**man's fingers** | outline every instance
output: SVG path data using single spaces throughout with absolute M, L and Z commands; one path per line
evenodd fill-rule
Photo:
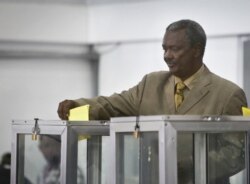
M 75 101 L 71 100 L 65 100 L 61 102 L 60 101 L 57 112 L 59 117 L 63 120 L 68 120 L 69 113 L 70 109 L 77 107 L 77 103 Z
M 60 117 L 60 119 L 64 120 L 63 113 L 63 102 L 60 102 L 58 108 L 57 112 L 59 117 Z
M 60 102 L 58 107 L 58 111 L 56 112 L 58 112 L 58 116 L 63 120 L 68 120 L 68 116 L 70 108 L 71 108 L 70 101 L 71 100 L 65 100 L 61 102 Z

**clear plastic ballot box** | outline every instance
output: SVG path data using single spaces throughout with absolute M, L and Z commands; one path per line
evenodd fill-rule
M 49 121 L 36 119 L 26 121 L 18 120 L 12 121 L 12 147 L 11 170 L 11 184 L 43 184 L 47 183 L 54 184 L 109 184 L 107 173 L 109 163 L 108 158 L 109 134 L 109 126 L 108 122 L 95 121 L 83 122 L 55 121 Z
M 108 122 L 95 121 L 85 122 L 51 121 L 40 120 L 22 121 L 12 121 L 12 149 L 11 184 L 42 184 L 46 183 L 55 184 L 137 184 L 226 184 L 249 184 L 249 148 L 250 118 L 235 116 L 139 116 L 137 117 L 127 117 L 113 118 Z
M 250 118 L 238 116 L 174 116 L 145 116 L 117 118 L 112 118 L 110 124 L 111 154 L 113 157 L 112 166 L 110 172 L 114 177 L 111 178 L 111 184 L 229 184 L 249 184 L 249 142 Z

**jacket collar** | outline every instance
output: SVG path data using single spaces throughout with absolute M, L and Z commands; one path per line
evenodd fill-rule
M 183 102 L 176 112 L 178 114 L 184 114 L 190 109 L 197 103 L 205 96 L 209 93 L 211 81 L 210 75 L 211 73 L 207 67 L 206 66 L 200 77 L 194 81 L 194 86 L 195 86 L 190 92 L 188 96 Z

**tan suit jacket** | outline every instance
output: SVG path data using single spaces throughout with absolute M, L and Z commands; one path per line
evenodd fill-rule
M 127 116 L 150 115 L 170 115 L 174 114 L 187 115 L 242 115 L 241 106 L 247 106 L 245 94 L 242 89 L 233 83 L 212 73 L 205 67 L 205 69 L 200 77 L 194 81 L 194 86 L 177 111 L 175 110 L 174 93 L 174 76 L 170 73 L 166 71 L 154 72 L 147 75 L 139 82 L 139 84 L 130 89 L 119 94 L 114 94 L 109 97 L 99 97 L 91 99 L 81 99 L 75 100 L 80 104 L 78 105 L 90 104 L 90 119 L 97 119 L 101 120 L 110 119 L 110 117 Z
M 247 106 L 245 94 L 241 88 L 231 82 L 220 77 L 212 73 L 205 67 L 205 68 L 200 77 L 193 81 L 194 86 L 184 100 L 176 112 L 174 98 L 174 76 L 170 73 L 166 71 L 154 72 L 147 75 L 135 86 L 130 89 L 119 94 L 114 94 L 109 97 L 99 97 L 91 99 L 80 99 L 76 100 L 79 104 L 79 105 L 90 104 L 90 118 L 92 119 L 105 120 L 111 117 L 126 116 L 153 115 L 171 115 L 175 114 L 184 115 L 242 115 L 241 106 Z M 242 158 L 242 135 L 233 134 L 231 135 L 217 135 L 210 141 L 214 143 L 211 148 L 212 151 L 208 154 L 211 160 L 211 168 L 208 169 L 211 173 L 211 178 L 217 180 L 220 184 L 224 183 L 224 179 L 237 172 L 244 167 L 244 158 Z M 178 151 L 180 154 L 178 155 L 179 177 L 179 184 L 186 184 L 192 180 L 192 172 L 191 174 L 193 159 L 189 160 L 193 150 L 192 146 L 186 146 L 192 144 L 192 135 L 189 134 L 178 138 Z M 220 144 L 219 149 L 217 149 L 216 143 Z M 216 171 L 214 167 L 220 168 Z M 184 173 L 182 178 L 180 173 Z M 237 142 L 237 146 L 233 143 Z M 230 162 L 227 160 L 233 160 Z

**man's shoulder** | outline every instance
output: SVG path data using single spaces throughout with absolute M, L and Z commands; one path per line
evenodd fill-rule
M 146 76 L 149 78 L 164 78 L 172 76 L 170 75 L 172 74 L 168 71 L 156 71 L 154 72 L 148 73 Z
M 237 84 L 227 79 L 213 73 L 209 74 L 211 75 L 212 82 L 217 85 L 223 86 L 229 88 L 235 89 L 240 88 Z

